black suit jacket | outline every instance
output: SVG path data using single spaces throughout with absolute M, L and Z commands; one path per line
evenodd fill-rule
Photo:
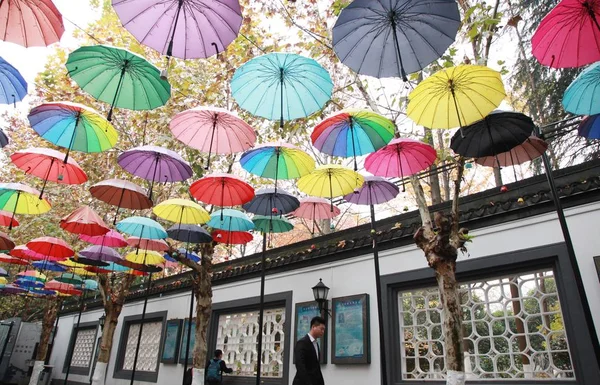
M 307 334 L 301 339 L 297 341 L 294 352 L 295 364 L 297 371 L 296 375 L 293 381 L 293 385 L 324 385 L 324 380 L 321 371 L 319 360 L 313 344 Z

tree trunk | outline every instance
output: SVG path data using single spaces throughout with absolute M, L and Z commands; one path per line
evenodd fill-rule
M 432 172 L 429 177 L 430 190 L 432 203 L 433 205 L 438 204 L 442 202 L 439 174 L 436 172 Z M 432 130 L 428 128 L 424 128 L 425 134 L 425 143 L 426 143 L 437 149 L 434 142 L 433 138 L 433 134 Z M 443 149 L 443 141 L 442 146 L 440 149 Z
M 208 358 L 208 343 L 207 338 L 209 323 L 211 317 L 212 307 L 212 259 L 214 251 L 214 244 L 206 244 L 201 250 L 202 262 L 200 266 L 198 277 L 193 284 L 196 286 L 196 316 L 195 343 L 193 349 L 193 370 L 192 385 L 204 385 L 204 371 L 206 362 Z
M 37 384 L 39 376 L 43 369 L 48 351 L 49 340 L 56 320 L 62 299 L 60 297 L 52 300 L 47 300 L 45 311 L 42 322 L 42 329 L 36 355 L 36 362 L 35 360 L 33 371 L 30 378 L 29 385 L 33 385 Z

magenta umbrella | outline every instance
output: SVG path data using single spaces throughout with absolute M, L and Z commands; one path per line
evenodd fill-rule
M 134 148 L 120 154 L 117 160 L 119 165 L 128 172 L 151 182 L 148 198 L 152 199 L 153 188 L 154 182 L 164 183 L 169 182 L 183 181 L 191 177 L 193 172 L 190 166 L 180 155 L 173 151 L 161 147 L 148 145 Z
M 312 233 L 314 236 L 314 229 L 316 220 L 330 219 L 338 216 L 341 212 L 339 208 L 333 205 L 333 210 L 331 210 L 331 203 L 327 200 L 323 198 L 313 197 L 309 197 L 300 200 L 300 206 L 291 214 L 299 218 L 309 219 L 313 221 Z
M 114 230 L 110 230 L 109 232 L 103 235 L 97 236 L 80 235 L 79 238 L 84 241 L 96 245 L 110 247 L 124 247 L 128 246 L 128 243 L 122 235 L 118 232 Z
M 224 109 L 213 107 L 198 107 L 177 114 L 170 123 L 170 129 L 175 137 L 186 145 L 208 154 L 206 170 L 210 168 L 210 157 L 212 153 L 221 154 L 228 154 L 245 151 L 255 145 L 256 135 L 252 127 L 233 113 Z

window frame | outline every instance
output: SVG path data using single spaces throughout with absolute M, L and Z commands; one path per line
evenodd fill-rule
M 546 268 L 552 269 L 560 300 L 565 329 L 569 343 L 575 379 L 551 379 L 552 385 L 591 385 L 597 383 L 597 374 L 600 368 L 594 358 L 592 341 L 587 328 L 583 314 L 583 307 L 577 293 L 574 275 L 564 243 L 559 243 L 500 254 L 485 256 L 457 262 L 457 279 L 459 283 L 511 274 L 524 273 L 535 269 Z M 392 343 L 386 344 L 386 357 L 389 357 L 387 367 L 389 383 L 395 385 L 422 384 L 440 385 L 445 384 L 445 380 L 406 380 L 402 378 L 400 333 L 398 292 L 437 286 L 433 269 L 427 267 L 420 269 L 383 276 L 381 280 L 384 318 L 384 333 Z M 546 383 L 542 380 L 509 380 L 495 379 L 485 380 L 475 379 L 469 380 L 469 384 L 482 384 L 541 385 Z
M 77 336 L 80 330 L 81 331 L 96 329 L 95 330 L 94 342 L 95 340 L 94 351 L 98 342 L 98 330 L 99 322 L 97 321 L 90 322 L 80 323 L 78 328 L 74 323 L 72 328 L 67 351 L 63 365 L 63 373 L 66 373 L 69 362 L 66 360 L 70 357 L 72 362 L 72 353 L 73 355 Z M 70 367 L 69 372 L 71 374 L 87 376 L 90 375 L 90 371 L 92 366 L 94 362 L 94 353 L 93 351 L 89 366 L 85 368 L 73 366 Z
M 142 314 L 124 317 L 122 325 L 113 375 L 113 379 L 131 379 L 132 370 L 127 370 L 123 369 L 127 343 L 127 339 L 131 325 L 141 323 Z M 148 313 L 144 315 L 144 324 L 149 323 L 158 322 L 162 322 L 162 328 L 159 349 L 158 353 L 156 371 L 152 372 L 144 372 L 136 371 L 134 381 L 151 382 L 157 382 L 161 364 L 161 354 L 164 347 L 164 336 L 166 331 L 167 311 Z
M 284 328 L 284 351 L 283 374 L 281 378 L 261 378 L 261 383 L 267 385 L 285 385 L 289 384 L 289 380 L 290 360 L 295 342 L 291 340 L 293 310 L 292 291 L 288 291 L 264 296 L 264 310 L 280 307 L 285 307 L 285 312 L 286 322 Z M 208 341 L 209 345 L 208 354 L 210 357 L 216 348 L 216 344 L 218 331 L 218 320 L 221 315 L 233 314 L 252 310 L 258 312 L 260 303 L 260 297 L 253 297 L 213 304 L 211 317 L 209 325 L 209 336 Z M 236 376 L 224 378 L 224 383 L 239 385 L 250 385 L 256 383 L 256 377 L 248 376 Z

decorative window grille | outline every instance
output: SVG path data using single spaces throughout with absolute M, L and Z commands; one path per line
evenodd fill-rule
M 142 334 L 136 366 L 136 371 L 143 372 L 156 372 L 158 367 L 160 344 L 162 336 L 163 325 L 162 321 L 144 323 L 142 330 Z M 133 366 L 140 327 L 141 323 L 131 323 L 129 327 L 125 355 L 122 368 L 124 370 L 132 370 Z
M 96 328 L 91 329 L 82 329 L 78 330 L 73 350 L 71 363 L 71 367 L 89 368 L 93 356 L 96 339 Z
M 463 316 L 463 331 L 465 351 L 465 370 L 467 379 L 526 379 L 530 380 L 571 379 L 575 378 L 561 307 L 552 270 L 542 270 L 515 275 L 474 281 L 461 285 L 460 294 Z M 402 374 L 404 380 L 440 380 L 446 377 L 442 313 L 437 286 L 399 293 L 399 318 L 401 342 Z
M 242 313 L 220 315 L 218 324 L 217 341 L 216 347 L 224 352 L 223 358 L 229 367 L 234 369 L 233 375 L 242 376 L 255 376 L 257 368 L 258 325 L 259 311 L 250 311 Z M 263 342 L 261 360 L 261 371 L 263 377 L 283 378 L 284 348 L 285 335 L 284 331 L 285 319 L 285 308 L 264 310 L 263 325 Z

